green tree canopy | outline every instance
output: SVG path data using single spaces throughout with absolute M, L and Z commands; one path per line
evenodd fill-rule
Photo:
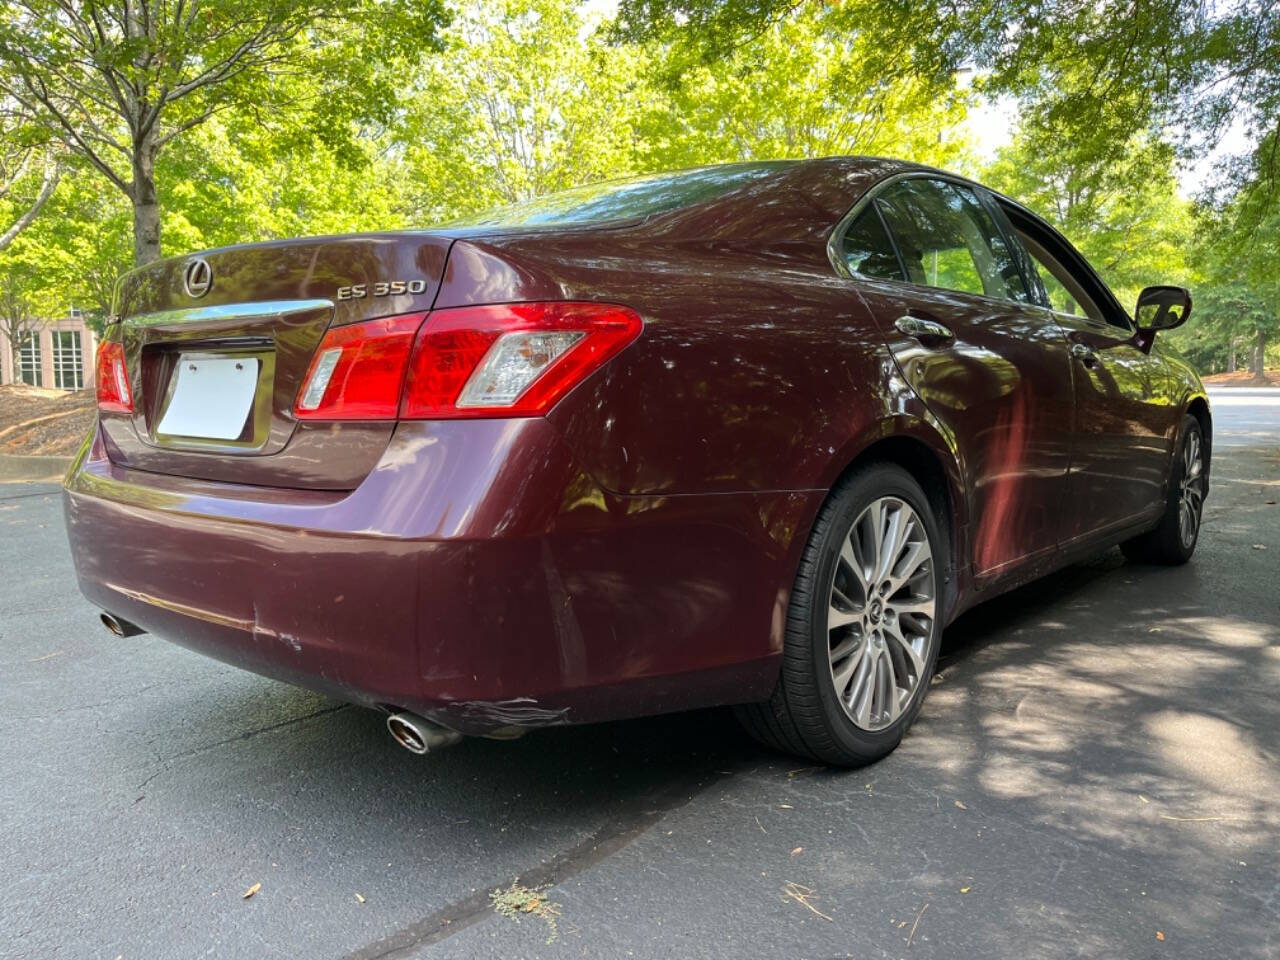
M 984 73 L 988 91 L 1031 96 L 1075 138 L 1092 141 L 1101 153 L 1121 154 L 1130 136 L 1154 128 L 1172 128 L 1196 134 L 1181 146 L 1202 151 L 1218 141 L 1230 122 L 1243 123 L 1255 144 L 1280 129 L 1280 5 L 1254 0 L 1168 0 L 1161 2 L 1046 0 L 844 0 L 831 6 L 831 16 L 849 38 L 867 38 L 867 53 L 882 78 L 936 81 L 967 65 Z M 622 0 L 615 36 L 628 41 L 665 38 L 685 50 L 686 61 L 716 61 L 748 47 L 773 24 L 813 5 L 805 0 Z M 1280 153 L 1273 151 L 1259 163 L 1258 178 L 1270 182 L 1280 181 Z
M 397 102 L 396 66 L 414 62 L 436 43 L 436 30 L 446 17 L 440 0 L 173 0 L 59 3 L 55 0 L 0 0 L 0 93 L 12 100 L 71 152 L 82 158 L 127 197 L 133 209 L 134 261 L 143 264 L 160 256 L 161 213 L 156 183 L 156 162 L 166 147 L 222 111 L 243 110 L 290 116 L 298 129 L 331 145 L 348 143 L 357 119 L 388 120 Z
M 1100 160 L 1085 147 L 1033 123 L 1024 123 L 1008 146 L 999 151 L 995 160 L 981 175 L 984 182 L 1030 207 L 1070 238 L 1126 304 L 1133 304 L 1141 287 L 1159 283 L 1187 284 L 1191 275 L 1189 256 L 1193 231 L 1192 205 L 1179 195 L 1171 148 L 1146 136 L 1130 138 L 1125 156 L 1117 160 Z
M 972 97 L 957 87 L 953 76 L 886 79 L 877 73 L 875 45 L 869 37 L 844 33 L 841 20 L 829 10 L 812 4 L 795 16 L 764 27 L 749 43 L 721 60 L 685 65 L 677 83 L 660 85 L 645 110 L 637 150 L 640 165 L 652 169 L 683 167 L 710 162 L 852 154 L 894 154 L 925 163 L 954 165 L 964 160 L 966 144 L 959 130 Z M 682 54 L 678 44 L 654 45 L 658 66 L 653 75 L 670 77 Z
M 647 61 L 635 47 L 609 48 L 598 38 L 576 4 L 557 0 L 478 0 L 459 12 L 445 36 L 446 50 L 429 58 L 415 85 L 400 138 L 408 185 L 408 208 L 415 221 L 433 221 L 633 171 L 637 112 L 652 95 L 646 81 Z

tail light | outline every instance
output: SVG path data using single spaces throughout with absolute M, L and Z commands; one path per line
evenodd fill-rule
M 133 400 L 127 372 L 127 366 L 123 343 L 117 341 L 104 340 L 100 343 L 97 354 L 96 377 L 97 404 L 100 411 L 127 413 L 133 413 Z
M 330 329 L 316 351 L 302 389 L 295 403 L 295 415 L 300 419 L 339 420 L 378 420 L 395 419 L 399 408 L 404 377 L 416 333 L 426 315 L 420 313 L 369 321 Z
M 331 329 L 317 351 L 294 408 L 301 419 L 428 419 L 540 415 L 637 337 L 643 325 L 638 315 L 624 307 L 597 303 L 541 302 L 454 308 L 406 316 Z

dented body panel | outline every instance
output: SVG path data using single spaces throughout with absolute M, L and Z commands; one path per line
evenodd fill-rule
M 780 492 L 699 497 L 620 497 L 605 492 L 584 473 L 557 432 L 541 419 L 401 425 L 377 467 L 349 494 L 244 487 L 141 473 L 111 463 L 100 440 L 85 448 L 65 489 L 67 526 L 82 588 L 91 601 L 161 636 L 230 663 L 373 707 L 408 708 L 461 732 L 477 733 L 508 726 L 536 726 L 680 709 L 768 694 L 780 649 L 785 582 L 822 493 Z

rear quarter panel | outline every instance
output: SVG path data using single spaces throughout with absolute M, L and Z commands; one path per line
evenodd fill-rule
M 787 202 L 765 197 L 731 209 L 700 210 L 657 224 L 522 236 L 475 236 L 458 239 L 451 251 L 436 309 L 479 302 L 578 299 L 625 304 L 639 312 L 646 326 L 640 338 L 562 400 L 549 415 L 586 474 L 629 515 L 641 516 L 660 506 L 685 509 L 704 519 L 686 526 L 685 546 L 670 538 L 664 561 L 648 550 L 643 563 L 658 563 L 668 579 L 688 556 L 704 556 L 694 545 L 726 522 L 728 507 L 745 495 L 760 499 L 751 578 L 722 579 L 726 598 L 741 598 L 749 582 L 775 594 L 767 650 L 780 651 L 783 613 L 807 535 L 828 491 L 855 458 L 875 442 L 891 436 L 915 438 L 932 451 L 948 477 L 945 498 L 954 510 L 951 551 L 957 591 L 967 589 L 968 521 L 955 444 L 904 380 L 854 282 L 837 276 L 825 253 L 829 231 L 880 170 L 861 166 L 857 177 L 819 177 L 820 182 L 798 183 Z M 744 650 L 759 627 L 740 630 L 732 646 Z
M 854 282 L 835 275 L 824 248 L 831 227 L 881 170 L 862 164 L 855 173 L 806 166 L 804 176 L 744 198 L 631 227 L 458 240 L 451 252 L 436 308 L 486 301 L 576 299 L 623 303 L 638 311 L 646 324 L 641 338 L 558 404 L 549 416 L 598 483 L 609 492 L 626 495 L 691 494 L 828 489 L 861 446 L 915 421 L 935 446 L 948 447 L 927 425 L 923 407 L 907 389 Z

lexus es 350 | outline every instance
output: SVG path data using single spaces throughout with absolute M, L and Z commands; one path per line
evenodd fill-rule
M 1207 398 L 1193 370 L 1161 345 L 1158 333 L 1188 319 L 1191 298 L 1181 287 L 1148 287 L 1131 315 L 1068 241 L 1020 203 L 943 172 L 883 159 L 836 158 L 712 167 L 579 188 L 441 229 L 261 242 L 160 261 L 125 276 L 97 361 L 98 421 L 65 480 L 65 516 L 81 588 L 117 635 L 149 631 L 224 661 L 383 711 L 398 742 L 420 753 L 468 735 L 512 736 L 529 729 L 733 703 L 750 732 L 768 744 L 831 764 L 862 764 L 892 751 L 922 706 L 945 625 L 966 607 L 1117 542 L 1132 559 L 1181 564 L 1194 552 L 1207 488 L 1212 431 Z

